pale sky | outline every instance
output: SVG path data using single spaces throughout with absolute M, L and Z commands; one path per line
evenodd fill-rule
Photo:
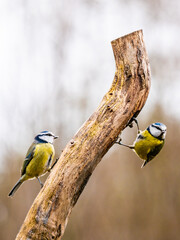
M 179 46 L 180 33 L 179 29 L 180 5 L 179 1 L 157 1 L 157 6 L 150 6 L 150 2 L 142 1 L 94 0 L 90 1 L 76 0 L 56 0 L 52 1 L 48 0 L 0 0 L 0 109 L 1 140 L 3 144 L 2 153 L 5 153 L 7 147 L 25 153 L 35 134 L 47 127 L 53 128 L 54 111 L 54 91 L 58 89 L 65 93 L 66 100 L 60 98 L 59 102 L 64 120 L 68 124 L 67 137 L 71 136 L 93 112 L 110 86 L 114 77 L 115 65 L 110 42 L 114 39 L 143 28 L 145 42 L 148 53 L 152 71 L 152 86 L 147 104 L 144 108 L 142 115 L 149 111 L 155 102 L 159 101 L 172 116 L 180 116 L 180 110 L 174 107 L 180 100 L 179 90 L 180 86 L 179 78 L 180 74 L 179 61 L 180 44 Z M 76 106 L 77 102 L 72 100 L 85 95 L 88 99 L 85 115 L 78 119 L 80 115 Z M 49 124 L 43 125 L 39 115 L 46 105 L 49 113 Z M 31 129 L 30 127 L 33 122 L 37 123 Z M 157 55 L 160 59 L 157 64 Z

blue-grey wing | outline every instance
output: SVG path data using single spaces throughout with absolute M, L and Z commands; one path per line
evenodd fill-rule
M 158 145 L 155 147 L 148 153 L 147 158 L 148 161 L 152 160 L 160 151 L 162 148 L 164 144 L 164 142 L 160 145 Z
M 47 167 L 50 167 L 52 160 L 52 154 L 51 154 L 48 160 Z
M 34 155 L 35 146 L 34 142 L 30 147 L 26 155 L 26 157 L 23 164 L 21 171 L 21 176 L 25 174 L 26 173 L 26 169 L 28 165 L 32 159 Z

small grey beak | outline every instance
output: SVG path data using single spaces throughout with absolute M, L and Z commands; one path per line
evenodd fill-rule
M 56 139 L 60 136 L 54 136 L 54 139 Z

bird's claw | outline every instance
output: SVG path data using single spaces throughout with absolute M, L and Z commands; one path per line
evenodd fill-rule
M 135 122 L 137 126 L 137 130 L 139 134 L 139 131 L 140 133 L 139 126 L 137 119 L 134 117 L 132 117 L 128 125 L 131 129 L 133 126 L 133 122 Z
M 117 141 L 114 143 L 121 144 L 122 138 L 120 137 L 118 137 Z

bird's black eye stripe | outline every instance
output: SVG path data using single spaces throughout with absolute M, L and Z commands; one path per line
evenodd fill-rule
M 159 127 L 154 125 L 153 125 L 151 126 L 153 127 L 161 131 L 163 130 Z
M 52 134 L 48 133 L 46 134 L 39 134 L 39 136 L 52 136 Z

